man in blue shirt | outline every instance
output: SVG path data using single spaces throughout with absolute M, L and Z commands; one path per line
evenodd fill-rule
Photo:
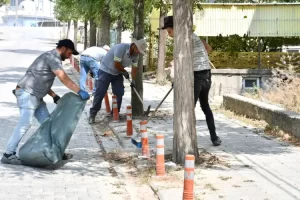
M 134 40 L 133 43 L 121 43 L 114 46 L 109 50 L 103 59 L 101 63 L 98 75 L 98 79 L 96 82 L 97 87 L 96 91 L 94 95 L 93 105 L 90 109 L 89 123 L 91 124 L 95 123 L 95 117 L 97 113 L 101 108 L 102 101 L 106 93 L 110 83 L 112 84 L 113 94 L 117 96 L 117 101 L 119 112 L 121 107 L 122 99 L 124 92 L 124 81 L 123 76 L 127 79 L 129 79 L 129 73 L 123 68 L 132 66 L 132 81 L 133 87 L 135 87 L 136 71 L 137 64 L 138 62 L 139 54 L 144 54 L 147 47 L 147 42 L 143 39 L 139 40 Z
M 99 64 L 110 49 L 110 47 L 106 45 L 102 47 L 97 47 L 95 46 L 88 48 L 82 52 L 81 56 L 80 57 L 80 89 L 85 90 L 86 90 L 86 83 L 87 73 L 90 71 L 93 75 L 96 81 L 97 79 L 98 81 L 98 73 L 100 65 Z M 95 93 L 96 89 L 96 82 L 95 84 L 93 93 Z

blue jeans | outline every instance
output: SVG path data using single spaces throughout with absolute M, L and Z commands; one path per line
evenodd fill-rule
M 123 76 L 122 74 L 116 75 L 112 75 L 105 72 L 101 70 L 99 70 L 99 78 L 96 82 L 97 86 L 97 89 L 94 95 L 93 104 L 93 105 L 90 109 L 90 116 L 94 117 L 101 108 L 102 101 L 106 93 L 110 83 L 112 84 L 112 88 L 113 94 L 117 96 L 118 111 L 119 110 L 120 111 L 121 106 L 122 102 L 122 98 L 124 94 L 124 86 L 123 82 L 124 82 Z
M 34 117 L 35 117 L 41 125 L 48 117 L 49 115 L 49 112 L 44 101 L 29 93 L 22 89 L 18 89 L 15 94 L 17 99 L 17 104 L 20 111 L 20 119 L 18 124 L 8 142 L 6 149 L 6 153 L 9 154 L 16 152 L 17 147 L 23 136 L 28 130 L 31 126 Z
M 100 67 L 97 61 L 93 58 L 84 56 L 80 56 L 80 89 L 85 90 L 86 90 L 86 85 L 87 73 L 91 70 L 94 75 L 95 81 L 94 89 L 93 90 L 93 94 L 96 90 L 96 80 L 98 80 L 98 75 L 99 67 Z

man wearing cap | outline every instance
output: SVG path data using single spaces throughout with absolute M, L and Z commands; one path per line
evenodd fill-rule
M 25 133 L 28 131 L 32 123 L 33 117 L 35 117 L 41 125 L 48 118 L 49 112 L 43 99 L 47 94 L 54 98 L 53 99 L 55 104 L 61 98 L 51 90 L 56 75 L 64 85 L 79 95 L 84 100 L 89 99 L 89 94 L 78 87 L 65 73 L 62 66 L 62 62 L 66 59 L 70 58 L 71 54 L 78 55 L 78 53 L 75 49 L 72 41 L 68 39 L 58 41 L 56 49 L 44 53 L 37 58 L 35 60 L 27 70 L 25 74 L 18 83 L 16 88 L 13 92 L 17 98 L 17 102 L 20 112 L 20 119 L 18 124 L 9 140 L 4 154 L 1 160 L 2 163 L 9 164 L 21 164 L 21 162 L 16 155 L 16 150 L 20 141 Z M 67 159 L 71 158 L 71 155 L 64 154 L 63 159 Z
M 194 32 L 192 36 L 193 41 L 194 59 L 194 63 L 193 61 L 194 67 L 194 101 L 195 107 L 199 98 L 201 108 L 205 115 L 207 124 L 210 134 L 212 142 L 214 146 L 218 146 L 222 143 L 220 139 L 216 133 L 215 126 L 213 114 L 209 105 L 208 98 L 211 85 L 211 68 L 209 63 L 209 59 L 208 55 L 212 50 L 211 46 L 204 41 L 199 38 Z M 174 37 L 173 22 L 173 16 L 168 16 L 164 18 L 164 25 L 161 29 L 165 30 L 166 29 L 170 37 Z
M 95 117 L 98 112 L 101 108 L 102 101 L 106 93 L 110 83 L 112 84 L 112 88 L 113 94 L 117 96 L 117 101 L 119 112 L 120 109 L 124 92 L 123 76 L 127 79 L 129 79 L 129 73 L 125 69 L 125 67 L 132 67 L 132 83 L 131 87 L 135 87 L 136 71 L 139 55 L 140 54 L 144 54 L 147 47 L 147 42 L 143 39 L 139 40 L 134 40 L 133 43 L 122 43 L 114 45 L 107 53 L 103 59 L 100 66 L 97 83 L 97 88 L 94 96 L 93 105 L 90 109 L 89 123 L 91 124 L 95 123 Z
M 86 50 L 83 51 L 80 57 L 80 68 L 81 66 L 80 73 L 80 87 L 82 90 L 86 90 L 86 83 L 87 73 L 90 71 L 92 75 L 95 79 L 95 81 L 98 80 L 98 76 L 99 66 L 98 62 L 101 63 L 103 58 L 107 53 L 110 49 L 110 47 L 106 45 L 102 47 L 100 47 L 94 46 L 86 49 Z M 96 81 L 95 84 L 93 94 L 96 90 Z

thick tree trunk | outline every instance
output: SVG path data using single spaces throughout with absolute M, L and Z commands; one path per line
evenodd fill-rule
M 77 43 L 78 29 L 78 21 L 76 20 L 74 20 L 74 39 L 73 40 L 75 48 L 77 48 Z
M 67 33 L 66 38 L 70 39 L 69 38 L 70 32 L 71 21 L 68 21 L 67 24 L 68 24 L 67 27 Z
M 105 7 L 104 5 L 103 11 L 101 17 L 100 31 L 100 35 L 99 42 L 97 46 L 111 45 L 110 44 L 110 32 L 111 18 L 109 10 L 109 6 L 107 4 Z
M 157 73 L 156 82 L 161 85 L 164 85 L 165 83 L 165 65 L 166 47 L 166 31 L 164 30 L 160 30 L 159 33 L 159 39 L 158 56 L 158 62 Z M 166 15 L 166 13 L 161 10 L 160 11 L 160 21 L 159 25 L 161 28 L 164 24 L 164 18 Z
M 174 119 L 173 124 L 174 128 L 173 151 L 173 161 L 178 164 L 184 164 L 185 160 L 185 155 L 190 154 L 194 155 L 197 163 L 199 160 L 199 156 L 195 123 L 194 101 L 194 97 L 193 58 L 193 48 L 192 33 L 193 35 L 192 27 L 193 23 L 192 4 L 192 0 L 185 1 L 179 0 L 173 0 L 174 22 L 174 62 L 175 66 L 174 99 Z
M 84 48 L 85 50 L 88 46 L 88 23 L 86 19 L 85 18 L 84 25 Z
M 91 19 L 90 22 L 90 45 L 88 46 L 96 46 L 96 36 L 97 32 L 96 25 L 93 19 Z
M 122 21 L 123 20 L 119 19 L 117 25 L 117 29 L 116 27 L 117 31 L 117 39 L 116 43 L 121 43 L 121 38 L 122 40 L 121 36 L 122 38 Z
M 133 38 L 137 39 L 137 40 L 145 38 L 144 37 L 144 8 L 145 0 L 134 0 L 134 29 Z M 142 99 L 143 97 L 143 56 L 141 55 L 140 54 L 139 58 L 137 70 L 136 84 L 136 88 Z M 136 95 L 132 89 L 131 95 L 132 97 L 132 112 L 133 116 L 143 116 L 144 112 L 143 104 L 141 103 Z

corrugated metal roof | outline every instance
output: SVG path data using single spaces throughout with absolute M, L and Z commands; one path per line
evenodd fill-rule
M 215 36 L 222 34 L 223 36 L 237 34 L 241 36 L 245 34 L 256 37 L 263 36 L 271 37 L 288 36 L 300 36 L 300 4 L 202 4 L 203 10 L 198 12 L 194 16 L 194 23 L 196 26 L 196 33 L 200 36 Z

